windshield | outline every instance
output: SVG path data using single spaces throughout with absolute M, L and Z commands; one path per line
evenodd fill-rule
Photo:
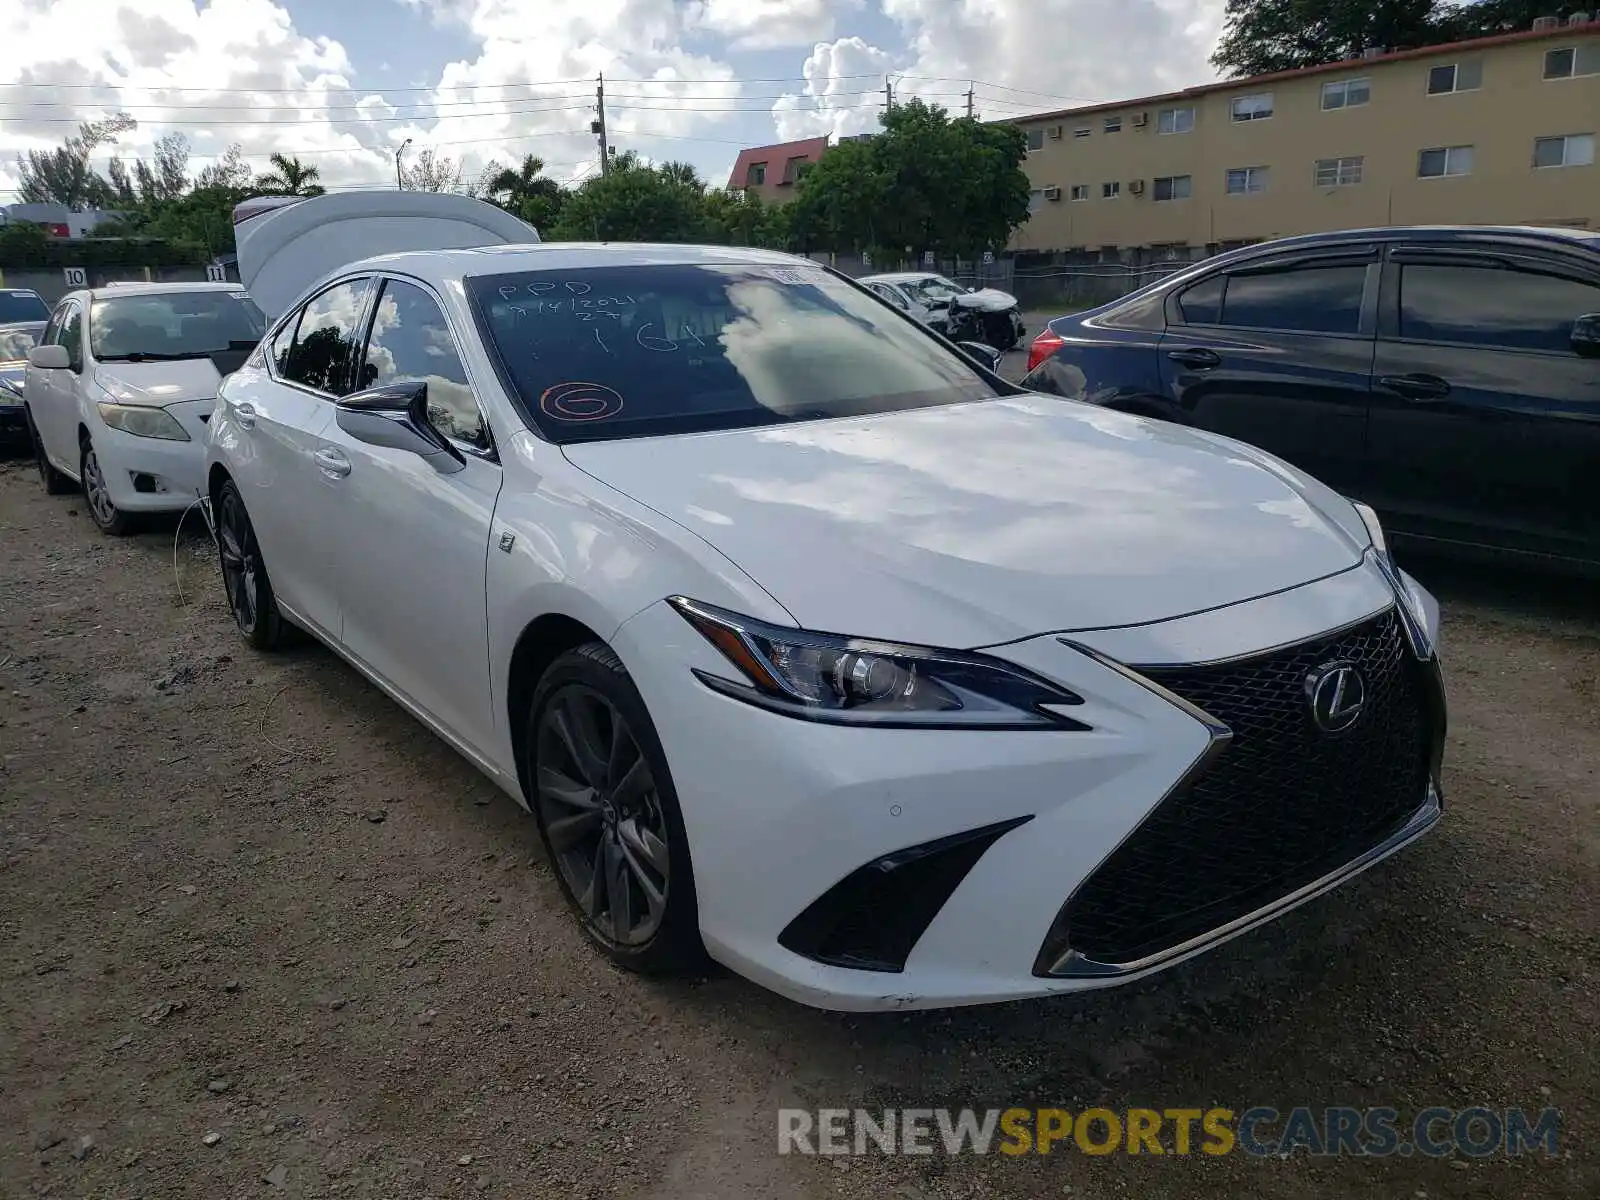
M 12 362 L 26 359 L 29 349 L 36 345 L 44 327 L 42 323 L 37 324 L 17 325 L 0 328 L 0 362 Z
M 37 293 L 26 290 L 8 290 L 0 289 L 0 322 L 45 321 L 50 316 L 48 307 Z
M 264 332 L 264 318 L 246 292 L 219 290 L 97 297 L 91 309 L 90 346 L 95 359 L 102 361 L 127 360 L 131 361 L 207 357 L 213 352 L 254 348 Z
M 551 441 L 568 442 L 738 428 L 828 417 L 857 415 L 986 399 L 996 394 L 973 365 L 845 280 L 808 266 L 664 264 L 475 277 L 466 281 L 484 329 L 533 424 Z
M 924 303 L 947 300 L 966 293 L 966 289 L 943 277 L 930 276 L 904 282 L 902 286 L 916 298 Z

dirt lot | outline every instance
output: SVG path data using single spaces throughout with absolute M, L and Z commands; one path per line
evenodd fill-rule
M 1600 589 L 1416 564 L 1446 601 L 1446 658 L 1453 705 L 1445 822 L 1432 837 L 1349 888 L 1141 987 L 1093 997 L 942 1014 L 848 1017 L 802 1010 L 729 976 L 669 987 L 615 973 L 582 944 L 537 853 L 531 823 L 454 755 L 327 652 L 312 647 L 270 660 L 249 653 L 228 624 L 207 542 L 185 530 L 175 553 L 172 525 L 120 542 L 97 534 L 76 498 L 45 498 L 29 465 L 0 466 L 0 1197 L 704 1197 L 1495 1197 L 1600 1195 L 1600 934 Z M 1110 1107 L 1391 1105 L 1407 1115 L 1429 1105 L 1562 1108 L 1561 1155 L 1475 1161 L 1105 1157 L 823 1159 L 776 1155 L 777 1107 L 1030 1104 Z

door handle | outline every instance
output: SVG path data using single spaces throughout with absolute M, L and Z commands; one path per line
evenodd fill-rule
M 1216 352 L 1203 348 L 1187 348 L 1170 351 L 1167 356 L 1172 360 L 1195 369 L 1204 369 L 1221 365 L 1221 357 Z
M 344 477 L 350 474 L 352 467 L 350 461 L 342 452 L 335 448 L 325 447 L 316 451 L 313 457 L 319 468 L 323 473 L 332 477 Z
M 253 405 L 247 402 L 241 402 L 231 406 L 234 418 L 241 428 L 249 430 L 255 427 L 257 413 Z
M 1445 380 L 1437 376 L 1426 374 L 1409 374 L 1405 375 L 1379 377 L 1378 381 L 1381 386 L 1411 400 L 1424 401 L 1439 399 L 1449 395 L 1451 391 L 1451 385 Z

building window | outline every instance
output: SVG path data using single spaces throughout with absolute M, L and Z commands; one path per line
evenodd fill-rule
M 1267 119 L 1273 117 L 1274 105 L 1272 93 L 1261 93 L 1235 97 L 1231 102 L 1231 120 L 1236 123 Z
M 1335 158 L 1317 160 L 1315 168 L 1315 186 L 1324 188 L 1356 185 L 1362 182 L 1364 162 L 1364 156 L 1347 156 Z
M 1594 164 L 1594 134 L 1578 134 L 1535 139 L 1534 147 L 1534 164 L 1535 168 L 1586 166 Z
M 1232 195 L 1240 195 L 1264 192 L 1267 188 L 1268 176 L 1268 168 L 1263 166 L 1229 169 L 1226 173 L 1226 193 Z
M 1328 111 L 1366 105 L 1370 99 L 1370 79 L 1363 77 L 1325 83 L 1322 88 L 1321 106 L 1324 111 Z
M 1461 62 L 1437 66 L 1429 70 L 1427 81 L 1427 92 L 1430 96 L 1478 90 L 1482 83 L 1482 60 L 1468 60 Z
M 1158 115 L 1158 134 L 1181 134 L 1191 132 L 1195 124 L 1195 111 L 1193 107 L 1162 109 Z
M 785 165 L 784 176 L 782 182 L 786 184 L 793 184 L 808 164 L 807 160 L 802 156 L 788 158 Z
M 1078 127 L 1073 130 L 1073 138 L 1088 138 L 1091 134 L 1091 127 L 1083 126 L 1085 127 Z
M 1434 178 L 1470 175 L 1473 169 L 1474 149 L 1471 145 L 1454 147 L 1425 149 L 1419 153 L 1418 177 L 1423 178 Z
M 1119 197 L 1120 193 L 1120 182 L 1108 182 L 1102 184 L 1102 199 L 1114 199 Z
M 1104 118 L 1103 125 L 1103 132 L 1108 134 L 1120 132 L 1122 128 L 1122 117 L 1119 115 Z
M 1166 177 L 1156 177 L 1153 182 L 1153 198 L 1156 202 L 1189 199 L 1192 191 L 1192 177 L 1188 175 Z
M 747 175 L 747 186 L 760 186 L 764 184 L 766 179 L 766 162 L 749 164 Z
M 1589 76 L 1600 74 L 1600 41 L 1589 41 L 1576 46 L 1547 50 L 1544 60 L 1544 79 L 1550 80 Z
M 1044 132 L 1043 128 L 1026 129 L 1027 149 L 1030 153 L 1042 150 L 1044 141 Z
M 1080 201 L 1086 201 L 1090 198 L 1089 185 L 1072 185 L 1070 189 L 1070 200 L 1075 202 Z
M 1036 188 L 1030 190 L 1028 202 L 1028 212 L 1031 214 L 1037 211 L 1043 205 L 1043 189 Z

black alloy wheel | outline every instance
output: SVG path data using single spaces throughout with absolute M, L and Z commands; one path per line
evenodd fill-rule
M 231 480 L 224 484 L 219 497 L 216 516 L 220 567 L 230 612 L 245 640 L 258 649 L 272 649 L 281 642 L 282 623 L 252 524 L 236 486 Z
M 553 871 L 589 936 L 618 964 L 647 973 L 680 973 L 703 965 L 692 879 L 681 818 L 664 759 L 643 702 L 611 649 L 593 642 L 559 657 L 540 682 L 530 716 L 528 773 L 534 813 Z

